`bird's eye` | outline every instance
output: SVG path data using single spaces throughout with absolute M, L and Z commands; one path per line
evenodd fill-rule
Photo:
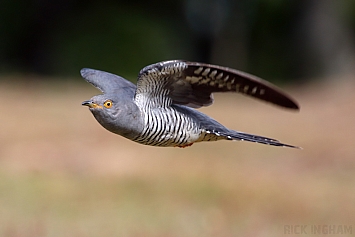
M 107 100 L 104 102 L 104 106 L 107 108 L 111 108 L 113 103 L 112 102 L 111 100 Z

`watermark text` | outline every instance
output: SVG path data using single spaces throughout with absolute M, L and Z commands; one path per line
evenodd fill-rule
M 311 234 L 314 235 L 321 235 L 319 234 L 326 235 L 336 235 L 349 234 L 353 234 L 353 226 L 351 225 L 284 225 L 284 234 L 301 235 Z

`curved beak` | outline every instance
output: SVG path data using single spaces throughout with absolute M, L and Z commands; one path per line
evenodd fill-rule
M 84 106 L 90 106 L 92 103 L 92 101 L 86 100 L 88 101 L 83 101 L 82 104 Z
M 84 106 L 88 106 L 90 108 L 101 108 L 103 107 L 89 100 L 85 101 L 83 101 L 82 104 Z

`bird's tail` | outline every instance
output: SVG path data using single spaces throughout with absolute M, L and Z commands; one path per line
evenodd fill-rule
M 275 139 L 270 138 L 256 135 L 250 134 L 245 133 L 237 131 L 229 130 L 229 132 L 215 132 L 214 130 L 215 135 L 224 137 L 228 140 L 236 140 L 253 142 L 270 145 L 277 146 L 286 147 L 302 149 L 299 147 L 287 144 L 282 143 L 279 141 Z

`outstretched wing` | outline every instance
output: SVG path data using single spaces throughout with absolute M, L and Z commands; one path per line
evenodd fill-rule
M 295 101 L 275 86 L 268 82 L 255 76 L 236 70 L 225 67 L 201 63 L 174 60 L 162 62 L 147 66 L 140 71 L 138 78 L 135 100 L 139 104 L 152 107 L 160 107 L 168 106 L 172 104 L 180 104 L 195 108 L 212 105 L 213 101 L 212 92 L 237 92 L 275 104 L 284 107 L 292 109 L 300 109 Z
M 122 90 L 131 91 L 134 93 L 136 89 L 136 85 L 129 81 L 119 76 L 106 72 L 87 68 L 83 68 L 80 72 L 82 77 L 91 84 L 97 88 L 104 93 L 114 93 L 118 90 Z

